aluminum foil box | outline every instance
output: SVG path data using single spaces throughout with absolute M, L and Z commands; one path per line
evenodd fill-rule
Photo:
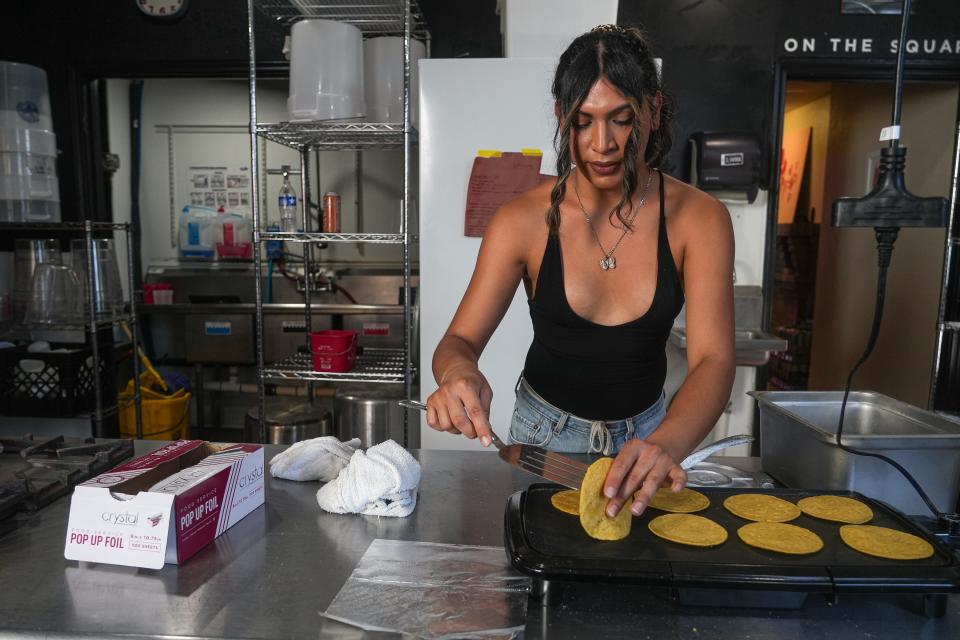
M 264 454 L 262 445 L 211 443 L 200 440 L 178 440 L 150 453 L 131 460 L 77 486 L 72 497 L 64 553 L 66 559 L 159 569 L 166 563 L 183 563 L 264 502 Z

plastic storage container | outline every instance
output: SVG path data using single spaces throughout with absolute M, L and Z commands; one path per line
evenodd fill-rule
M 111 358 L 111 348 L 107 339 L 100 343 L 100 371 L 94 374 L 92 352 L 89 347 L 72 344 L 54 345 L 51 351 L 31 352 L 23 347 L 0 349 L 0 414 L 14 416 L 73 417 L 79 413 L 91 411 L 95 403 L 95 385 L 99 379 L 102 389 L 110 390 L 114 383 L 114 368 Z
M 403 72 L 404 50 L 404 39 L 400 37 L 379 37 L 365 40 L 363 46 L 365 103 L 366 113 L 365 121 L 373 122 L 403 123 L 404 92 Z M 416 127 L 418 123 L 418 98 L 419 60 L 426 57 L 426 49 L 424 44 L 416 40 L 410 39 L 411 117 L 412 124 Z
M 288 112 L 290 120 L 339 120 L 358 119 L 364 116 L 363 56 L 362 35 L 358 28 L 344 22 L 328 20 L 303 20 L 293 25 L 291 32 L 292 48 L 291 52 Z
M 310 338 L 314 369 L 318 371 L 333 372 L 347 372 L 353 369 L 355 364 L 357 344 L 357 335 L 356 331 L 340 330 L 326 330 L 311 333 Z
M 219 236 L 219 227 L 217 210 L 207 207 L 201 207 L 188 205 L 183 208 L 179 223 L 179 250 L 181 259 L 213 260 L 215 252 L 215 245 Z
M 53 132 L 46 73 L 39 68 L 19 63 L 0 61 L 0 221 L 17 222 L 60 221 L 60 200 L 56 166 L 56 140 Z
M 0 127 L 39 129 L 52 130 L 51 112 L 46 72 L 42 69 L 31 65 L 8 61 L 0 61 Z
M 217 258 L 221 260 L 249 260 L 252 256 L 252 222 L 242 214 L 231 212 L 227 212 L 219 215 L 218 223 L 216 249 Z

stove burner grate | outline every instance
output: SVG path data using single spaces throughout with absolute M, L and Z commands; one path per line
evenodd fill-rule
M 133 454 L 133 440 L 103 440 L 57 437 L 35 439 L 30 433 L 21 438 L 0 437 L 0 524 L 0 535 L 16 526 L 11 523 L 16 513 L 36 511 L 64 495 L 69 494 L 74 486 L 113 467 Z

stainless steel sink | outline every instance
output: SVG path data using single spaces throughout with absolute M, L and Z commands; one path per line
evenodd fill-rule
M 735 332 L 736 363 L 740 366 L 761 366 L 769 362 L 770 352 L 784 351 L 787 347 L 787 340 L 759 330 L 737 328 Z M 687 339 L 686 326 L 674 326 L 671 331 L 670 342 L 682 350 L 687 348 Z
M 736 364 L 742 366 L 763 366 L 769 361 L 771 352 L 785 351 L 787 347 L 787 340 L 754 328 L 761 324 L 763 305 L 762 289 L 758 286 L 746 285 L 735 285 L 734 290 L 734 303 Z M 682 350 L 687 348 L 687 337 L 685 325 L 685 312 L 678 316 L 678 323 L 671 329 L 670 342 Z

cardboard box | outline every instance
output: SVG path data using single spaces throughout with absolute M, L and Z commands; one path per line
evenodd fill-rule
M 183 563 L 264 502 L 264 454 L 262 445 L 209 443 L 201 440 L 178 440 L 150 453 L 127 462 L 75 487 L 71 502 L 64 554 L 67 559 L 159 569 L 166 563 Z

